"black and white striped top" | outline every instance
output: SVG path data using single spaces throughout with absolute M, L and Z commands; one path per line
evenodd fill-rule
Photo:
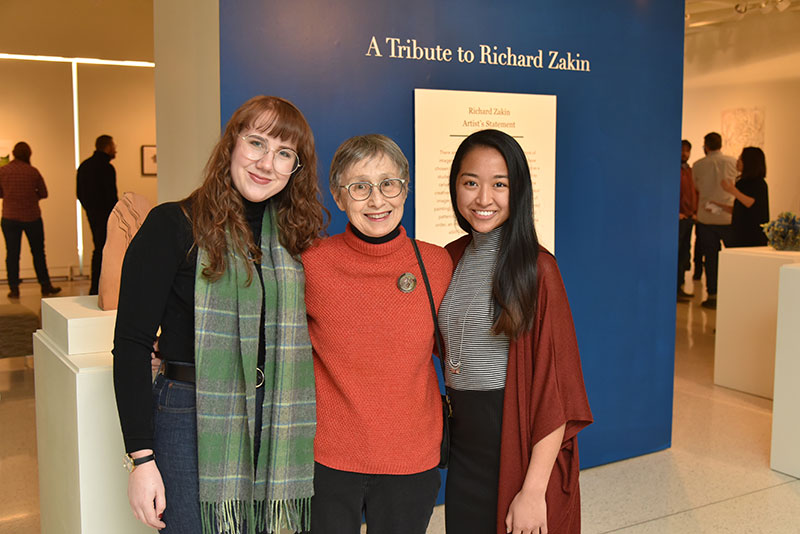
M 494 320 L 494 305 L 492 297 L 492 281 L 502 234 L 502 226 L 485 234 L 473 232 L 473 238 L 456 268 L 450 285 L 439 310 L 439 324 L 445 344 L 447 373 L 446 380 L 448 386 L 458 390 L 478 390 L 482 391 L 501 389 L 505 387 L 509 340 L 507 334 L 495 335 L 490 331 Z

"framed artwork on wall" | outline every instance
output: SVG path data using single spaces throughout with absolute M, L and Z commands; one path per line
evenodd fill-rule
M 157 175 L 157 147 L 154 145 L 141 145 L 141 174 L 145 176 L 153 176 Z

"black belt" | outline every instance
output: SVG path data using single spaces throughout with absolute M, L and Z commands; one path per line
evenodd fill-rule
M 166 378 L 179 381 L 192 383 L 196 383 L 195 370 L 195 366 L 192 364 L 177 364 L 164 360 L 162 363 L 161 372 Z
M 162 363 L 161 372 L 166 378 L 179 381 L 192 383 L 196 383 L 195 370 L 195 366 L 192 364 L 177 364 L 164 360 Z M 257 368 L 256 388 L 261 388 L 264 383 L 264 374 L 262 368 Z

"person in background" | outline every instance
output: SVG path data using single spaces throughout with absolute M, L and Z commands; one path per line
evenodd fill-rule
M 398 146 L 386 136 L 373 134 L 347 139 L 334 154 L 330 174 L 330 189 L 337 206 L 348 215 L 349 223 L 344 232 L 324 240 L 304 252 L 302 257 L 306 275 L 306 298 L 316 377 L 318 426 L 315 441 L 315 493 L 312 503 L 312 531 L 316 533 L 359 534 L 363 512 L 369 533 L 425 534 L 441 482 L 438 468 L 443 424 L 441 398 L 432 358 L 434 327 L 429 298 L 412 242 L 401 223 L 410 182 L 408 161 Z M 453 268 L 449 255 L 443 248 L 419 241 L 418 246 L 430 283 L 436 308 L 443 297 Z
M 691 233 L 697 213 L 697 191 L 694 184 L 691 167 L 688 163 L 691 152 L 691 143 L 686 139 L 682 140 L 681 156 L 679 215 L 678 251 L 677 294 L 678 301 L 685 301 L 695 296 L 683 290 L 685 271 L 689 270 L 691 265 L 690 258 L 690 249 Z
M 30 163 L 32 151 L 28 143 L 20 142 L 13 147 L 12 153 L 15 158 L 9 163 L 0 168 L 0 196 L 3 200 L 2 205 L 2 219 L 0 223 L 6 244 L 6 266 L 9 289 L 8 298 L 20 298 L 19 286 L 21 281 L 19 275 L 21 244 L 23 231 L 27 237 L 33 260 L 34 267 L 43 297 L 59 294 L 61 288 L 52 285 L 47 267 L 44 244 L 44 232 L 39 201 L 47 197 L 48 193 L 43 177 Z
M 105 245 L 108 219 L 117 202 L 116 171 L 111 162 L 116 156 L 116 146 L 112 137 L 108 135 L 101 135 L 95 141 L 95 151 L 92 156 L 82 162 L 77 171 L 77 197 L 86 213 L 93 239 L 93 249 L 91 265 L 91 284 L 89 294 L 94 295 L 98 294 L 103 249 Z
M 731 214 L 719 206 L 732 204 L 732 197 L 722 186 L 723 180 L 734 180 L 737 174 L 735 159 L 722 153 L 722 138 L 717 132 L 711 132 L 704 137 L 704 157 L 693 164 L 693 175 L 698 193 L 697 234 L 700 251 L 705 261 L 707 298 L 701 305 L 706 308 L 716 309 L 716 303 L 719 253 L 722 243 L 730 247 L 732 234 L 731 225 Z
M 317 182 L 314 136 L 298 108 L 279 97 L 259 96 L 246 101 L 230 118 L 206 165 L 203 184 L 184 200 L 153 207 L 129 246 L 123 263 L 113 350 L 115 392 L 130 472 L 128 491 L 130 505 L 137 519 L 165 534 L 272 533 L 284 528 L 307 531 L 310 526 L 310 505 L 313 489 L 315 414 L 313 363 L 304 302 L 304 274 L 298 257 L 321 234 L 324 218 Z M 160 327 L 158 350 L 164 363 L 153 384 L 150 353 Z
M 469 234 L 446 246 L 457 266 L 440 309 L 439 324 L 445 341 L 446 381 L 452 403 L 451 446 L 445 501 L 446 529 L 449 534 L 525 533 L 580 534 L 579 465 L 576 434 L 592 422 L 569 303 L 555 258 L 538 243 L 533 221 L 533 195 L 527 157 L 514 138 L 497 130 L 482 130 L 467 137 L 457 149 L 450 171 L 450 198 L 459 226 Z
M 735 198 L 733 206 L 723 206 L 723 208 L 732 212 L 733 247 L 767 246 L 768 240 L 760 225 L 769 221 L 769 210 L 768 187 L 765 180 L 766 174 L 765 154 L 759 147 L 745 147 L 737 161 L 737 169 L 741 172 L 741 176 L 735 183 L 729 180 L 722 181 L 722 187 Z

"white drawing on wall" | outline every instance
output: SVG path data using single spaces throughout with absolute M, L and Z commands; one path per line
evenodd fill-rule
M 722 124 L 723 152 L 734 157 L 738 157 L 744 147 L 751 146 L 765 148 L 765 109 L 760 107 L 752 108 L 738 108 L 723 110 L 721 120 Z

